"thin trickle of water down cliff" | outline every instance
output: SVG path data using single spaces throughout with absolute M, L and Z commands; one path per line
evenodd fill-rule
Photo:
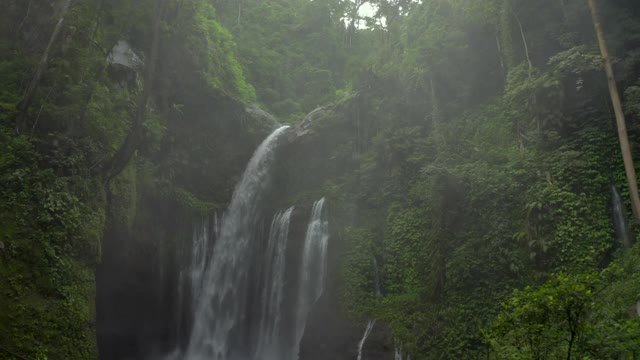
M 186 330 L 188 341 L 170 355 L 167 359 L 204 360 L 296 360 L 309 312 L 324 290 L 329 232 L 323 198 L 313 205 L 303 245 L 290 244 L 289 227 L 294 207 L 275 213 L 265 242 L 261 236 L 265 207 L 263 203 L 271 188 L 273 165 L 277 157 L 277 149 L 289 127 L 283 126 L 274 131 L 256 150 L 235 190 L 230 205 L 213 231 L 206 223 L 195 227 L 190 261 L 183 273 L 189 277 L 181 276 L 178 292 L 181 299 L 191 298 L 183 302 L 192 326 Z

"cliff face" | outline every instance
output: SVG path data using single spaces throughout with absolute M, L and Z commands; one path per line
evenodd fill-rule
M 241 104 L 227 98 L 202 100 L 199 109 L 191 111 L 202 115 L 191 119 L 193 126 L 172 129 L 174 136 L 162 146 L 166 148 L 154 158 L 138 158 L 114 183 L 110 190 L 110 211 L 104 236 L 102 259 L 97 272 L 97 326 L 100 355 L 101 359 L 146 359 L 166 354 L 187 341 L 185 334 L 190 325 L 190 320 L 179 296 L 180 274 L 189 258 L 194 227 L 198 220 L 221 215 L 237 181 L 256 145 L 273 126 L 272 120 L 246 110 Z
M 174 125 L 172 139 L 164 143 L 162 151 L 150 158 L 140 158 L 116 179 L 109 195 L 110 209 L 103 244 L 102 261 L 98 268 L 97 289 L 98 343 L 102 359 L 154 358 L 186 345 L 191 325 L 190 310 L 178 293 L 181 273 L 190 256 L 194 221 L 200 218 L 211 218 L 216 212 L 219 217 L 228 204 L 232 191 L 256 146 L 274 126 L 274 118 L 256 108 L 244 109 L 238 102 L 222 97 L 188 103 L 192 126 L 187 128 Z M 350 133 L 345 133 L 343 137 L 328 136 L 323 131 L 333 130 L 335 126 L 344 126 L 349 103 L 317 109 L 292 130 L 288 143 L 281 149 L 274 173 L 273 189 L 264 200 L 264 205 L 260 242 L 268 237 L 270 220 L 276 212 L 294 205 L 287 249 L 287 267 L 298 269 L 313 202 L 324 196 L 323 184 L 344 172 L 348 165 L 333 163 L 330 156 L 333 147 L 349 140 Z M 349 320 L 341 301 L 340 254 L 345 250 L 341 240 L 342 210 L 334 214 L 330 201 L 328 206 L 332 233 L 329 250 L 328 280 L 324 294 L 310 315 L 302 345 L 302 359 L 329 351 L 337 358 L 349 358 L 356 351 L 361 329 Z M 288 288 L 284 306 L 293 306 L 298 273 L 286 273 Z

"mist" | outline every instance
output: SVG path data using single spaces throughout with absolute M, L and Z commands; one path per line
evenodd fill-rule
M 205 0 L 1 0 L 0 5 L 0 360 L 328 360 L 529 359 L 636 359 L 640 354 L 640 199 L 637 176 L 640 136 L 640 3 L 632 0 Z

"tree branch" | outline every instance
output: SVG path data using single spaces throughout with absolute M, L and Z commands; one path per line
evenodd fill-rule
M 62 10 L 59 18 L 45 50 L 36 69 L 35 73 L 26 90 L 22 100 L 20 102 L 17 107 L 18 111 L 16 122 L 16 132 L 19 133 L 25 129 L 28 110 L 32 102 L 42 76 L 47 67 L 50 53 L 52 48 L 60 33 L 67 13 L 71 4 L 71 0 L 63 0 Z

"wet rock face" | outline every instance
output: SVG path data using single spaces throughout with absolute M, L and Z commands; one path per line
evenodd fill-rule
M 132 230 L 113 224 L 106 229 L 102 261 L 97 271 L 97 319 L 98 345 L 101 359 L 111 360 L 132 358 L 143 359 L 166 350 L 164 344 L 173 344 L 178 341 L 178 330 L 175 324 L 179 315 L 176 293 L 176 284 L 179 276 L 178 255 L 182 250 L 180 244 L 185 244 L 189 241 L 190 225 L 188 215 L 174 211 L 176 206 L 156 198 L 145 196 L 140 200 L 140 213 Z
M 158 194 L 145 194 L 138 203 L 136 220 L 132 228 L 111 227 L 105 237 L 105 252 L 98 276 L 98 336 L 101 359 L 159 359 L 181 344 L 184 348 L 190 326 L 188 316 L 181 312 L 175 292 L 181 269 L 181 259 L 188 250 L 191 239 L 191 218 L 176 205 Z M 352 131 L 347 103 L 342 108 L 334 106 L 317 108 L 291 129 L 288 143 L 280 150 L 276 164 L 273 192 L 264 200 L 264 218 L 261 239 L 268 237 L 270 221 L 275 213 L 295 205 L 290 224 L 286 263 L 293 269 L 299 268 L 313 201 L 325 195 L 321 191 L 325 179 L 342 175 L 349 164 L 330 156 L 352 136 Z M 214 117 L 215 122 L 205 117 L 195 119 L 197 126 L 172 129 L 177 138 L 168 155 L 189 161 L 172 161 L 160 159 L 176 173 L 176 183 L 202 200 L 224 204 L 229 199 L 229 193 L 251 154 L 253 137 L 263 139 L 262 135 L 246 136 L 239 124 L 253 124 L 253 129 L 259 133 L 265 132 L 274 126 L 273 117 L 257 108 L 246 109 L 237 105 L 225 107 L 223 102 L 211 107 L 203 101 L 201 113 Z M 345 250 L 336 231 L 332 230 L 328 252 L 328 280 L 323 294 L 309 315 L 300 351 L 300 360 L 353 360 L 357 358 L 358 345 L 366 324 L 354 323 L 348 318 L 339 301 L 340 277 L 339 270 L 339 255 Z M 388 329 L 379 321 L 364 348 L 363 359 L 394 359 Z M 298 273 L 291 271 L 284 276 L 288 289 L 284 297 L 284 307 L 295 306 Z M 332 205 L 328 201 L 328 212 L 331 219 Z M 288 324 L 294 319 L 281 319 Z M 215 120 L 229 118 L 227 122 Z
M 310 316 L 302 342 L 300 352 L 300 360 L 324 360 L 328 359 L 343 360 L 354 360 L 357 356 L 357 346 L 360 334 L 359 328 L 348 320 L 337 300 L 333 289 L 328 289 L 316 304 Z
M 283 197 L 310 193 L 319 194 L 325 180 L 343 172 L 343 164 L 332 159 L 332 154 L 348 135 L 341 131 L 326 131 L 335 127 L 340 128 L 348 121 L 339 107 L 333 105 L 320 107 L 312 111 L 300 122 L 293 126 L 289 134 L 282 164 L 283 168 L 279 173 L 281 183 L 286 184 L 283 188 Z M 343 251 L 340 238 L 332 220 L 332 205 L 329 201 L 328 210 L 330 220 L 329 224 L 331 235 L 329 242 L 327 282 L 323 294 L 313 307 L 308 319 L 301 343 L 299 356 L 299 360 L 355 360 L 357 356 L 358 344 L 365 327 L 352 322 L 347 316 L 339 300 L 340 279 L 339 268 L 339 254 Z
M 310 317 L 300 350 L 300 360 L 324 360 L 328 359 L 345 360 L 356 360 L 358 355 L 358 345 L 365 331 L 367 323 L 359 324 L 355 323 L 348 319 L 346 315 L 342 310 L 334 291 L 325 293 L 315 307 Z M 362 360 L 394 360 L 394 351 L 392 337 L 389 326 L 377 321 L 364 345 L 362 353 Z
M 289 142 L 295 143 L 296 142 L 303 141 L 307 138 L 317 134 L 317 130 L 319 126 L 322 126 L 321 122 L 329 113 L 330 107 L 326 106 L 322 106 L 315 109 L 305 116 L 303 120 L 295 125 L 291 130 L 289 134 Z
M 314 110 L 291 129 L 285 154 L 283 169 L 280 173 L 285 179 L 287 191 L 291 194 L 318 193 L 328 180 L 338 178 L 354 170 L 349 151 L 357 147 L 357 120 L 360 113 L 357 108 L 359 97 L 355 97 L 336 104 L 320 107 Z M 359 342 L 363 336 L 367 323 L 354 322 L 346 313 L 340 301 L 341 275 L 339 271 L 340 256 L 345 250 L 345 243 L 339 234 L 338 223 L 349 223 L 349 218 L 356 216 L 348 211 L 337 212 L 329 201 L 328 208 L 331 220 L 332 214 L 340 214 L 340 221 L 330 220 L 331 236 L 329 243 L 328 268 L 328 281 L 323 295 L 313 309 L 308 320 L 300 351 L 300 360 L 353 360 L 357 359 Z M 362 360 L 393 360 L 395 351 L 393 340 L 389 326 L 378 320 L 363 347 Z
M 372 331 L 363 348 L 362 355 L 362 360 L 390 360 L 394 359 L 394 354 L 395 350 L 392 345 L 393 343 L 391 331 L 388 325 L 381 322 L 377 322 L 376 325 Z
M 97 270 L 97 336 L 100 358 L 104 360 L 143 359 L 160 359 L 179 344 L 184 346 L 190 323 L 179 302 L 177 292 L 183 261 L 190 253 L 194 209 L 170 195 L 150 186 L 139 186 L 137 196 L 134 222 L 130 225 L 110 219 L 104 235 L 102 261 Z M 203 203 L 225 204 L 229 199 L 234 185 L 259 141 L 264 138 L 273 124 L 261 117 L 245 110 L 243 105 L 229 99 L 195 98 L 185 108 L 185 118 L 189 118 L 189 126 L 176 125 L 168 131 L 174 135 L 157 158 L 152 159 L 162 175 L 170 174 L 172 187 L 183 189 Z

